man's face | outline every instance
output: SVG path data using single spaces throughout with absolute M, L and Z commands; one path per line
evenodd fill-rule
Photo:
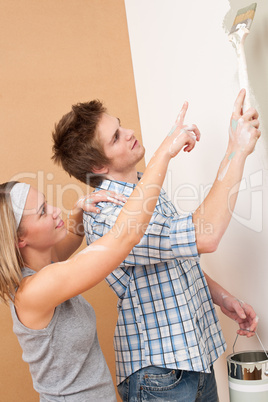
M 107 175 L 118 180 L 125 180 L 126 175 L 134 169 L 136 165 L 143 157 L 145 151 L 143 147 L 134 136 L 134 131 L 130 129 L 126 129 L 120 126 L 120 122 L 118 118 L 111 116 L 107 114 L 103 114 L 97 128 L 97 136 L 103 148 L 105 155 L 109 158 L 110 162 L 105 166 L 108 170 Z

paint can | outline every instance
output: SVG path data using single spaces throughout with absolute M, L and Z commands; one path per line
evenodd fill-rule
M 234 348 L 237 338 L 237 336 L 233 346 L 233 353 L 227 357 L 228 380 L 229 384 L 229 390 L 230 402 L 268 402 L 268 355 L 266 350 L 249 351 L 239 352 L 234 352 Z M 262 347 L 263 346 L 256 332 L 259 341 Z

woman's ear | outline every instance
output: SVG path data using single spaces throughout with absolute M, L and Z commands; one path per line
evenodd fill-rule
M 26 245 L 27 244 L 25 239 L 21 238 L 19 238 L 18 241 L 18 247 L 20 248 L 24 248 Z

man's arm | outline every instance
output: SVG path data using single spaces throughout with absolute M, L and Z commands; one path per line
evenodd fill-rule
M 142 240 L 131 252 L 121 266 L 134 265 L 149 265 L 164 262 L 176 258 L 197 258 L 199 254 L 215 251 L 230 221 L 237 197 L 237 193 L 229 197 L 230 189 L 239 183 L 241 179 L 246 158 L 254 149 L 256 142 L 260 135 L 259 126 L 258 115 L 254 108 L 242 115 L 242 107 L 246 91 L 242 90 L 238 95 L 231 121 L 229 142 L 227 152 L 219 170 L 217 178 L 211 190 L 205 200 L 193 214 L 186 217 L 174 216 L 167 216 L 156 210 Z M 114 224 L 119 211 L 120 207 L 113 208 L 109 206 L 101 211 L 100 215 L 91 217 L 84 213 L 84 226 L 88 244 L 105 234 Z M 199 227 L 211 227 L 211 231 L 202 232 Z
M 256 330 L 258 322 L 258 318 L 254 310 L 251 306 L 244 302 L 238 299 L 232 295 L 225 289 L 212 279 L 204 272 L 205 277 L 210 291 L 213 302 L 219 306 L 224 314 L 235 321 L 239 324 L 239 330 L 236 332 L 240 335 L 245 335 L 249 337 L 253 336 Z
M 229 224 L 234 209 L 238 194 L 238 190 L 247 156 L 253 152 L 257 141 L 260 136 L 258 114 L 256 110 L 252 108 L 243 114 L 242 109 L 245 96 L 245 90 L 241 90 L 236 100 L 233 113 L 231 119 L 229 133 L 229 141 L 227 151 L 221 164 L 215 181 L 208 195 L 200 206 L 193 214 L 193 221 L 196 227 L 196 241 L 199 254 L 204 253 L 214 252 L 217 248 L 221 239 Z M 199 229 L 203 226 L 207 228 L 210 227 L 210 231 L 203 231 Z
M 156 208 L 143 237 L 139 244 L 134 248 L 120 266 L 125 267 L 139 265 L 148 265 L 160 263 L 177 258 L 200 258 L 196 249 L 195 234 L 195 228 L 192 221 L 192 214 L 185 216 L 179 216 L 170 201 L 161 193 L 161 202 Z M 114 207 L 105 203 L 99 204 L 101 210 L 100 215 L 84 212 L 83 221 L 87 244 L 94 242 L 108 232 L 114 225 L 121 208 L 117 206 Z M 182 129 L 177 139 L 173 141 L 169 151 L 173 154 L 178 138 L 187 135 L 194 143 L 200 140 L 200 133 L 198 128 L 194 125 L 183 125 Z M 168 139 L 177 128 L 181 119 L 181 113 L 180 113 L 175 124 L 168 135 Z M 124 195 L 129 195 L 131 190 L 128 186 L 127 190 L 122 184 L 120 189 L 121 193 L 128 192 Z M 128 224 L 130 230 L 134 223 L 133 218 L 129 216 Z M 182 149 L 187 152 L 191 151 L 192 147 L 188 145 Z M 108 191 L 117 189 L 111 182 L 111 188 L 107 188 Z M 116 226 L 119 236 L 121 228 Z

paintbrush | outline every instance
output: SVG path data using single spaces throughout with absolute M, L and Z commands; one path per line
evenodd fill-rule
M 229 39 L 232 43 L 236 50 L 238 58 L 238 68 L 239 80 L 240 88 L 246 88 L 246 96 L 243 109 L 246 110 L 250 107 L 250 90 L 247 71 L 247 67 L 244 48 L 244 43 L 246 38 L 249 33 L 250 28 L 255 14 L 257 3 L 254 3 L 249 6 L 238 10 L 238 11 L 229 35 Z

